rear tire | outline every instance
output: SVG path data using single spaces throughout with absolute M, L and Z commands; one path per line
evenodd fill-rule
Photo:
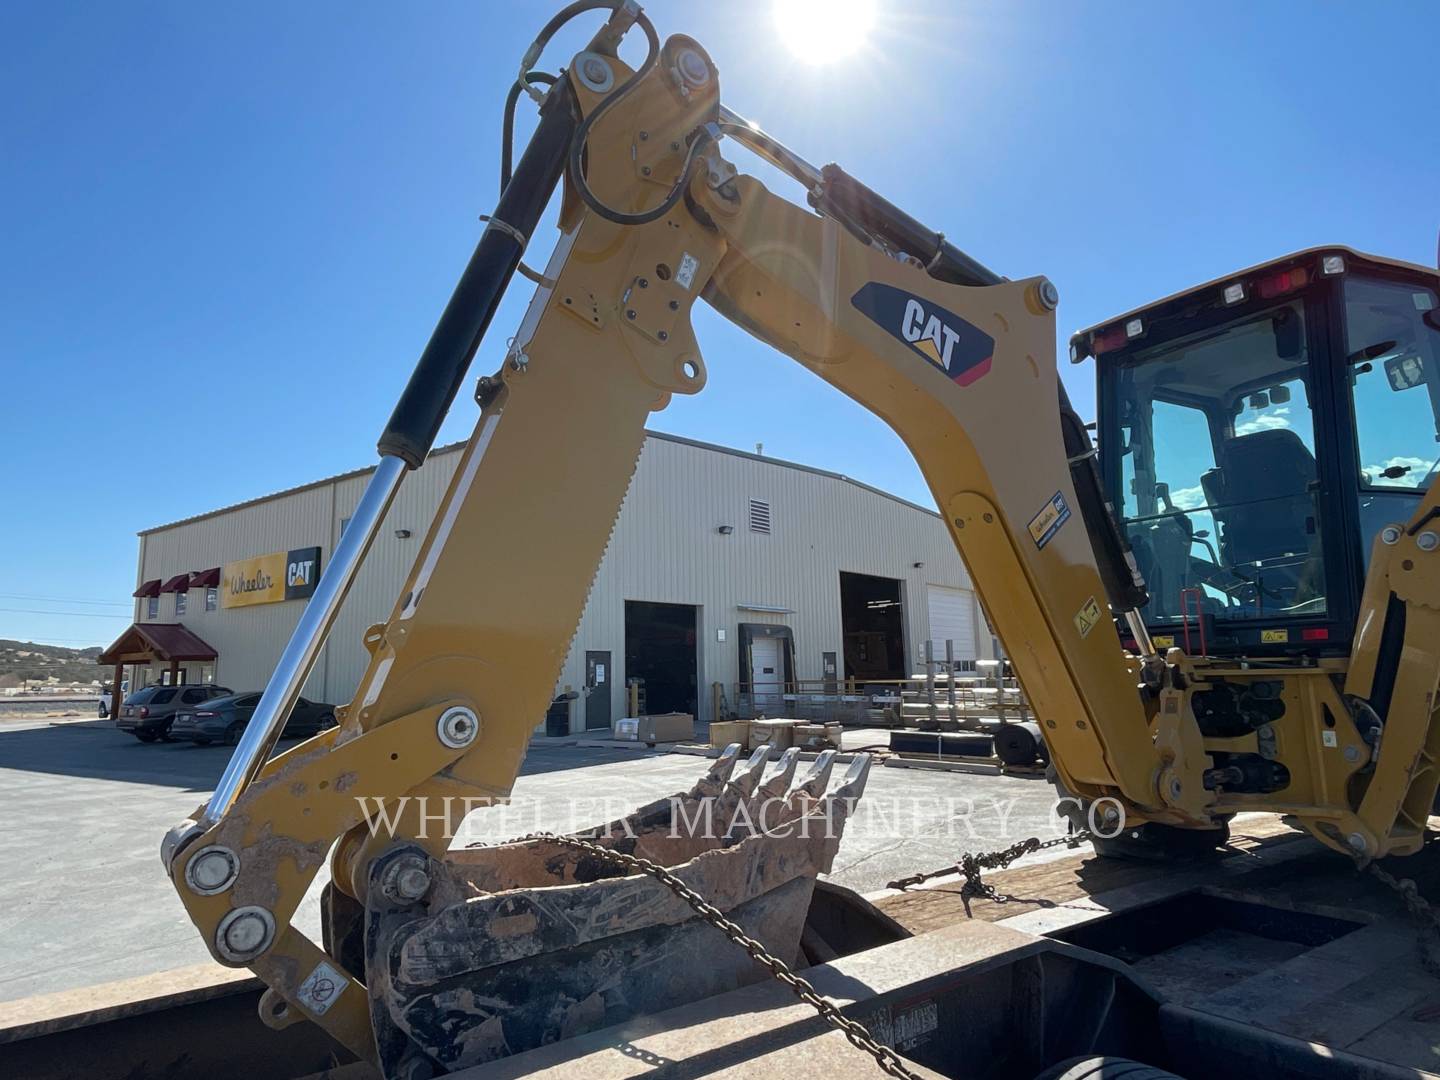
M 234 746 L 238 744 L 242 729 L 240 724 L 232 724 L 226 731 L 224 739 L 225 746 Z
M 103 703 L 99 703 L 97 710 L 97 715 L 99 719 L 107 719 L 109 716 L 109 711 Z
M 327 713 L 319 719 L 317 732 L 323 732 L 337 725 L 337 721 L 333 713 Z
M 1043 1070 L 1033 1080 L 1183 1080 L 1171 1072 L 1128 1059 L 1108 1056 L 1085 1056 L 1067 1060 Z

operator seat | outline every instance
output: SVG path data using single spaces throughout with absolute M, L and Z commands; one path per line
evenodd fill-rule
M 1313 548 L 1315 504 L 1310 492 L 1317 475 L 1315 457 L 1292 429 L 1271 429 L 1240 436 L 1220 444 L 1217 466 L 1200 477 L 1209 506 L 1221 508 L 1212 511 L 1219 527 L 1219 547 L 1222 560 L 1229 566 L 1253 564 L 1293 554 L 1306 554 Z

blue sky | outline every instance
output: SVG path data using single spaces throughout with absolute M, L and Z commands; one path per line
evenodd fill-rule
M 0 9 L 0 428 L 7 460 L 0 472 L 0 635 L 77 645 L 107 642 L 125 626 L 140 529 L 370 462 L 379 431 L 496 198 L 500 105 L 521 53 L 557 3 L 314 3 L 8 3 Z M 774 34 L 770 0 L 701 4 L 656 0 L 646 6 L 662 34 L 694 34 L 720 65 L 723 98 L 819 164 L 832 159 L 1005 275 L 1047 274 L 1061 289 L 1060 335 L 1176 289 L 1305 245 L 1335 241 L 1431 265 L 1436 257 L 1440 147 L 1430 115 L 1440 6 L 1417 3 L 971 3 L 889 0 L 867 48 L 831 66 L 804 66 Z M 833 468 L 915 500 L 929 500 L 916 467 L 888 429 L 801 369 L 699 307 L 696 326 L 711 374 L 708 390 L 653 417 L 655 428 Z M 509 296 L 473 370 L 495 368 L 529 288 Z M 589 34 L 591 24 L 556 40 L 543 65 L 554 70 Z M 469 433 L 476 409 L 462 399 L 441 433 L 447 442 Z M 1064 372 L 1082 412 L 1093 403 L 1089 365 Z M 544 228 L 535 245 L 537 262 L 553 233 Z

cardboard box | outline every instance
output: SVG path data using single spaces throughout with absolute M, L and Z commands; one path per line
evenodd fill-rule
M 748 745 L 749 731 L 752 722 L 746 720 L 712 722 L 709 729 L 710 735 L 710 746 L 722 749 L 732 743 L 738 743 L 743 749 Z
M 750 725 L 748 745 L 752 750 L 762 745 L 768 745 L 777 750 L 784 750 L 791 747 L 795 728 L 799 722 L 794 720 L 754 720 Z
M 793 745 L 808 750 L 840 749 L 843 726 L 837 723 L 817 724 L 813 723 L 801 723 L 794 729 Z
M 694 723 L 692 714 L 682 713 L 666 713 L 616 720 L 613 729 L 613 737 L 618 740 L 643 742 L 647 744 L 686 741 L 694 738 Z

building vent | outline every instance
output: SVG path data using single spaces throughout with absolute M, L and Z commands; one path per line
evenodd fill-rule
M 749 527 L 752 532 L 766 534 L 771 534 L 771 508 L 769 502 L 751 499 L 749 505 Z

